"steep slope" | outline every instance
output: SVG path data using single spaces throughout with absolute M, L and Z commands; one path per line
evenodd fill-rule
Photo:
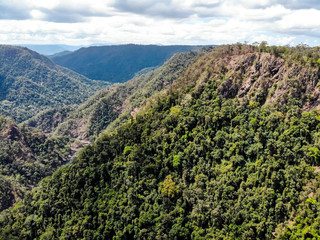
M 21 124 L 26 126 L 36 128 L 42 131 L 47 134 L 51 134 L 60 124 L 65 122 L 68 121 L 68 117 L 80 106 L 77 105 L 73 105 L 71 106 L 59 107 L 45 110 L 39 113 L 35 116 L 29 119 Z M 87 100 L 84 104 L 85 104 L 88 100 L 89 102 L 92 97 Z
M 144 104 L 145 100 L 154 94 L 170 86 L 174 80 L 176 80 L 183 70 L 196 60 L 196 58 L 211 48 L 203 48 L 205 49 L 176 54 L 162 66 L 155 70 L 131 80 L 123 84 L 114 85 L 105 90 L 99 92 L 77 108 L 65 108 L 45 111 L 26 122 L 28 126 L 39 128 L 46 132 L 55 132 L 55 135 L 67 136 L 81 140 L 96 137 L 104 130 L 108 127 L 108 131 L 111 131 L 126 121 Z
M 7 238 L 32 239 L 36 238 L 49 239 L 242 239 L 296 239 L 319 238 L 320 234 L 317 224 L 319 220 L 320 196 L 318 188 L 320 181 L 318 167 L 320 156 L 320 141 L 319 136 L 320 116 L 318 111 L 301 111 L 306 109 L 318 107 L 319 49 L 308 49 L 304 53 L 298 49 L 267 48 L 259 51 L 254 47 L 245 45 L 232 45 L 220 47 L 201 57 L 183 72 L 168 90 L 149 100 L 148 105 L 114 133 L 102 135 L 95 143 L 87 147 L 72 164 L 62 167 L 50 178 L 45 179 L 30 197 L 0 218 L 0 237 Z
M 0 211 L 6 209 L 19 199 L 22 198 L 26 190 L 29 190 L 33 187 L 43 178 L 51 174 L 68 159 L 71 152 L 67 138 L 58 137 L 54 138 L 49 138 L 39 131 L 32 128 L 19 128 L 11 119 L 1 116 L 0 117 L 0 201 Z
M 114 83 L 124 82 L 134 77 L 136 73 L 137 73 L 143 69 L 151 67 L 160 66 L 175 53 L 180 52 L 185 52 L 194 49 L 199 49 L 199 46 L 167 46 L 145 45 L 136 45 L 131 44 L 127 45 L 104 46 L 83 48 L 69 54 L 52 58 L 53 62 L 71 69 L 91 79 L 108 81 Z
M 9 46 L 5 45 L 0 45 L 0 113 L 4 115 L 10 116 L 19 122 L 27 119 L 41 111 L 49 108 L 74 104 L 78 104 L 84 101 L 96 91 L 107 85 L 107 82 L 99 82 L 90 80 L 72 71 L 54 64 L 50 60 L 43 56 L 26 48 Z

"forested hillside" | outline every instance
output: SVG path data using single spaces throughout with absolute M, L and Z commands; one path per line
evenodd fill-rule
M 107 81 L 114 83 L 125 82 L 134 77 L 136 73 L 144 69 L 160 66 L 175 53 L 182 52 L 186 52 L 193 49 L 198 49 L 202 46 L 185 46 L 181 45 L 173 46 L 141 45 L 128 44 L 130 45 L 99 46 L 84 48 L 82 48 L 72 53 L 61 56 L 53 57 L 52 60 L 56 63 L 60 65 L 71 69 L 91 79 Z
M 196 57 L 208 50 L 204 50 L 177 54 L 159 69 L 153 72 L 135 79 L 127 83 L 118 85 L 108 90 L 103 90 L 82 105 L 53 108 L 43 111 L 36 116 L 25 122 L 18 127 L 13 121 L 8 118 L 3 118 L 7 125 L 10 122 L 13 127 L 7 127 L 3 137 L 0 142 L 3 147 L 0 152 L 3 162 L 2 169 L 5 176 L 0 187 L 3 187 L 0 211 L 10 206 L 18 199 L 22 199 L 25 191 L 30 189 L 36 185 L 38 181 L 54 172 L 62 164 L 70 160 L 74 153 L 88 143 L 88 137 L 92 140 L 98 136 L 107 126 L 115 120 L 120 124 L 129 118 L 131 111 L 141 106 L 145 99 L 164 88 L 167 88 L 191 62 L 195 61 Z M 21 137 L 15 141 L 7 141 L 13 137 L 7 135 L 13 132 Z
M 57 168 L 69 160 L 69 155 L 72 153 L 69 145 L 69 139 L 65 137 L 55 137 L 49 138 L 40 131 L 33 128 L 19 128 L 14 121 L 4 116 L 0 116 L 0 200 L 0 211 L 10 207 L 13 203 L 22 198 L 25 192 L 33 187 L 42 179 L 47 176 L 52 174 Z
M 4 45 L 0 45 L 0 114 L 6 115 L 11 117 L 18 122 L 23 121 L 46 109 L 50 108 L 82 103 L 90 96 L 98 90 L 103 88 L 109 84 L 106 82 L 93 81 L 68 69 L 59 66 L 55 64 L 50 60 L 43 56 L 26 48 Z
M 79 140 L 96 138 L 101 132 L 107 128 L 109 132 L 129 119 L 145 102 L 145 100 L 163 89 L 169 88 L 171 85 L 190 64 L 195 61 L 198 56 L 210 50 L 210 48 L 204 48 L 200 50 L 194 50 L 189 52 L 176 54 L 162 66 L 155 70 L 135 78 L 125 83 L 121 84 L 113 85 L 106 90 L 102 90 L 89 99 L 84 103 L 78 107 L 74 108 L 62 108 L 45 111 L 30 119 L 25 124 L 29 126 L 38 128 L 46 132 L 52 132 L 56 135 L 61 136 L 66 136 L 79 139 Z
M 316 239 L 320 237 L 319 225 L 320 195 L 319 189 L 320 179 L 319 173 L 320 145 L 319 135 L 320 117 L 318 109 L 320 101 L 319 80 L 320 55 L 319 48 L 309 48 L 303 45 L 296 48 L 278 47 L 268 47 L 262 44 L 258 47 L 238 44 L 219 47 L 202 56 L 185 70 L 170 88 L 151 98 L 143 109 L 113 133 L 105 133 L 93 144 L 85 148 L 74 162 L 61 168 L 50 177 L 43 180 L 37 189 L 13 208 L 3 213 L 0 219 L 0 236 L 4 239 L 217 239 Z

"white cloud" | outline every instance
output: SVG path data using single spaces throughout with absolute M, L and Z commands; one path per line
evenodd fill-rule
M 31 10 L 30 15 L 33 17 L 31 18 L 38 19 L 43 19 L 45 18 L 45 14 L 39 10 Z
M 44 0 L 27 0 L 26 2 L 28 6 L 30 6 L 32 8 L 38 8 L 53 9 L 59 5 L 60 3 L 60 1 L 58 0 L 42 1 Z
M 241 14 L 241 18 L 244 19 L 249 20 L 256 21 L 267 20 L 265 21 L 282 18 L 284 16 L 290 13 L 291 11 L 285 8 L 281 5 L 274 5 L 263 9 L 243 9 L 240 14 Z
M 305 10 L 300 10 L 294 11 L 290 14 L 286 15 L 280 20 L 277 23 L 281 29 L 293 29 L 297 28 L 302 29 L 308 29 L 319 28 L 320 26 L 320 10 L 312 9 L 303 9 Z
M 25 0 L 0 0 L 0 43 L 52 43 L 89 44 L 98 42 L 111 43 L 133 43 L 190 44 L 218 44 L 235 42 L 267 40 L 271 44 L 298 44 L 302 35 L 311 45 L 319 44 L 320 26 L 320 5 L 317 0 L 293 1 L 281 0 L 263 0 L 259 1 L 251 0 L 138 0 L 134 1 L 124 0 Z

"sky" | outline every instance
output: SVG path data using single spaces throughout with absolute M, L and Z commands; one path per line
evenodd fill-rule
M 249 43 L 267 41 L 269 45 L 289 45 L 293 46 L 302 43 L 314 46 L 320 46 L 320 0 L 130 0 L 0 0 L 0 44 L 57 44 L 80 45 L 105 44 L 124 44 L 128 43 L 145 44 L 157 44 L 168 45 L 177 44 L 204 45 L 225 44 L 245 41 Z

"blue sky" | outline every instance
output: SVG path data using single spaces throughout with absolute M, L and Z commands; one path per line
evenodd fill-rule
M 95 43 L 116 44 L 132 43 L 143 44 L 219 44 L 241 42 L 246 41 L 250 43 L 263 41 L 267 41 L 270 45 L 293 45 L 304 43 L 311 46 L 320 45 L 320 0 L 186 0 L 77 0 L 0 0 L 0 44 L 55 44 L 88 45 Z

